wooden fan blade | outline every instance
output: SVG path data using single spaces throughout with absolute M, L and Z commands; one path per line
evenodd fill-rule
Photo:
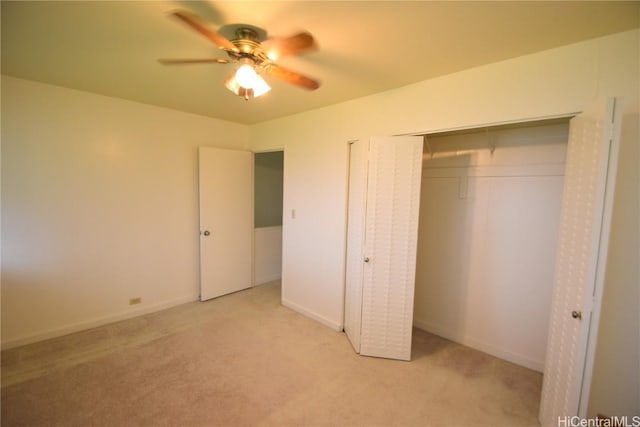
M 263 49 L 270 58 L 274 59 L 289 55 L 294 55 L 299 53 L 317 48 L 317 46 L 313 37 L 309 32 L 302 32 L 286 38 L 274 38 L 266 40 L 261 44 Z
M 158 61 L 164 65 L 177 65 L 196 64 L 217 63 L 226 64 L 232 62 L 228 60 L 220 58 L 211 58 L 209 59 L 158 59 Z
M 237 51 L 236 46 L 223 36 L 215 31 L 209 29 L 205 23 L 197 16 L 185 11 L 178 10 L 171 13 L 176 17 L 207 38 L 212 41 L 217 45 L 227 50 Z
M 296 85 L 309 90 L 313 90 L 318 89 L 320 85 L 318 81 L 305 76 L 298 73 L 275 64 L 270 64 L 264 69 L 267 73 L 288 83 Z

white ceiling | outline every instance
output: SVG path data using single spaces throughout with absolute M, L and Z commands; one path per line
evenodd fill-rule
M 595 1 L 542 2 L 370 1 L 253 1 L 203 2 L 181 1 L 95 1 L 3 1 L 2 6 L 2 73 L 13 76 L 247 124 L 251 124 L 314 109 L 477 66 L 634 28 L 640 27 L 640 2 Z M 247 102 L 228 91 L 222 82 L 234 67 L 229 64 L 162 66 L 157 58 L 198 58 L 227 57 L 215 45 L 168 14 L 175 9 L 183 9 L 199 15 L 216 29 L 226 24 L 247 23 L 266 29 L 270 36 L 289 36 L 301 30 L 312 32 L 320 49 L 297 57 L 285 57 L 278 63 L 321 81 L 320 90 L 309 91 L 266 77 L 274 90 L 262 97 Z

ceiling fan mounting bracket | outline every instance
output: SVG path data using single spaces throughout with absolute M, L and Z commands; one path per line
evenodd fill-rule
M 259 42 L 258 35 L 256 31 L 254 29 L 246 27 L 241 27 L 236 30 L 236 33 L 237 39 L 244 39 Z
M 229 40 L 244 38 L 253 40 L 259 42 L 263 42 L 267 40 L 267 31 L 261 28 L 250 24 L 240 23 L 228 24 L 221 27 L 218 32 Z M 247 36 L 243 36 L 243 34 L 247 34 Z

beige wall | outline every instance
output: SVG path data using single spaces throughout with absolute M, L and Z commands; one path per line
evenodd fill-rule
M 9 346 L 63 333 L 197 299 L 198 295 L 198 242 L 197 147 L 202 145 L 248 149 L 248 127 L 185 113 L 2 76 L 2 344 Z M 142 297 L 142 305 L 128 306 L 131 297 Z
M 250 132 L 251 147 L 256 150 L 285 147 L 282 298 L 285 304 L 335 329 L 341 329 L 343 318 L 344 273 L 348 140 L 380 134 L 416 133 L 567 114 L 585 109 L 600 97 L 619 95 L 627 98 L 627 115 L 638 114 L 640 33 L 635 30 L 476 68 L 325 108 L 252 126 Z M 637 238 L 637 217 L 629 214 L 637 210 L 636 198 L 616 200 L 616 213 L 613 232 L 624 234 L 627 229 Z M 620 346 L 638 349 L 638 319 L 611 332 Z M 619 393 L 632 393 L 631 401 L 638 403 L 638 364 L 635 360 L 636 371 L 628 373 L 619 385 Z M 636 180 L 627 183 L 630 192 L 639 193 L 637 174 L 628 168 L 638 169 L 638 158 L 621 163 L 619 176 Z M 639 283 L 637 263 L 616 264 L 617 275 L 627 283 Z M 617 241 L 610 248 L 611 259 L 625 252 L 635 260 L 639 259 L 637 244 Z M 624 300 L 621 309 L 638 313 L 636 298 Z M 622 151 L 630 152 L 629 144 L 637 144 L 637 139 L 624 138 Z M 631 353 L 621 351 L 618 357 L 630 357 Z M 295 220 L 290 214 L 294 208 L 297 214 Z

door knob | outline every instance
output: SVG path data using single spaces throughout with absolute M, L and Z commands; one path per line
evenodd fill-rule
M 211 233 L 207 230 L 206 229 L 203 233 L 204 236 L 209 236 L 210 234 Z
M 582 319 L 582 315 L 581 311 L 577 311 L 573 310 L 571 314 L 572 318 L 577 319 Z
M 365 263 L 367 263 L 371 260 L 367 257 L 365 257 L 364 260 Z

